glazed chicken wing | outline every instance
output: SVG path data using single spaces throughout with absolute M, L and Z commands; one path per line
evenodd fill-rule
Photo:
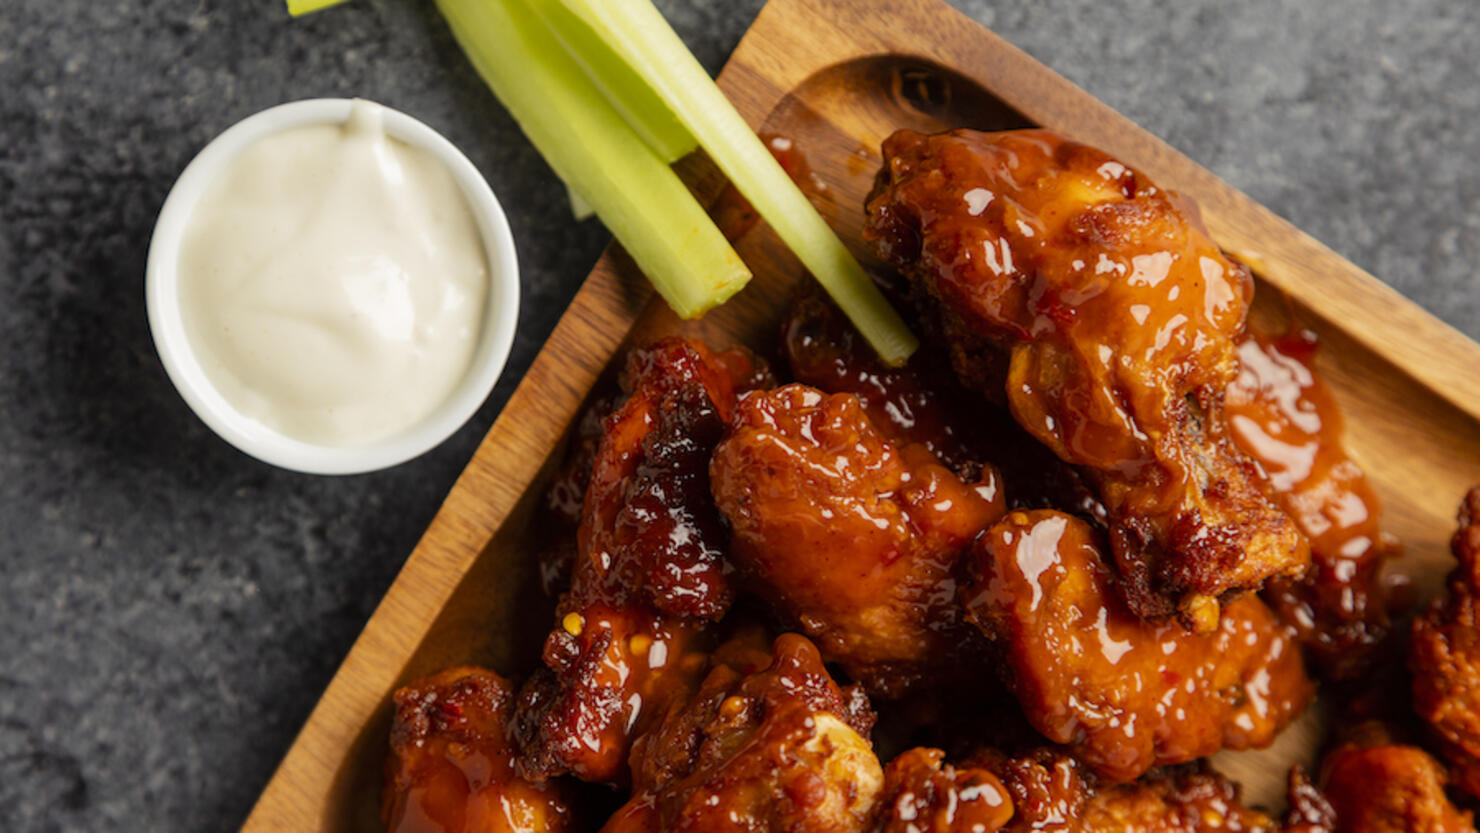
M 1174 620 L 1157 623 L 1140 620 L 1124 603 L 1092 527 L 1076 518 L 1050 510 L 1011 513 L 977 540 L 971 554 L 977 578 L 962 594 L 969 617 L 998 645 L 1005 657 L 1009 683 L 1030 723 L 1050 740 L 1067 746 L 1106 779 L 1131 780 L 1152 767 L 1198 759 L 1223 749 L 1263 747 L 1300 712 L 1314 693 L 1297 648 L 1258 597 L 1246 596 L 1228 604 L 1212 634 L 1193 633 Z
M 389 833 L 562 833 L 578 829 L 572 819 L 573 804 L 566 788 L 558 782 L 530 783 L 515 775 L 514 751 L 505 734 L 515 697 L 514 687 L 493 672 L 473 667 L 455 667 L 415 682 L 394 693 L 395 712 L 381 817 Z
M 1358 740 L 1338 747 L 1323 760 L 1323 791 L 1335 815 L 1335 833 L 1474 833 L 1471 814 L 1455 807 L 1445 794 L 1446 775 L 1443 767 L 1421 748 L 1394 743 L 1383 730 L 1363 726 L 1357 729 Z
M 873 717 L 860 691 L 840 689 L 828 674 L 815 647 L 802 636 L 787 633 L 776 640 L 772 651 L 747 664 L 730 657 L 715 666 L 693 697 L 673 703 L 659 725 L 640 738 L 633 750 L 634 796 L 603 828 L 604 833 L 668 833 L 728 830 L 767 833 L 844 833 L 867 830 L 875 812 L 882 781 L 881 767 L 867 739 Z M 721 649 L 718 655 L 742 653 Z
M 874 426 L 897 446 L 920 444 L 963 477 L 973 479 L 987 460 L 1001 475 L 1007 504 L 1014 508 L 1058 507 L 1103 523 L 1104 509 L 1078 472 L 1026 434 L 1007 412 L 963 387 L 952 375 L 947 361 L 926 351 L 917 351 L 903 367 L 887 367 L 837 307 L 815 290 L 801 295 L 791 307 L 783 329 L 783 348 L 794 379 L 828 393 L 854 393 Z
M 1014 811 L 1009 823 L 1004 829 L 1013 833 L 1077 833 L 1080 829 L 1086 806 L 1094 794 L 1095 776 L 1077 759 L 1059 749 L 1042 748 L 1021 756 L 1009 756 L 995 749 L 980 750 L 967 766 L 979 766 L 995 774 L 1007 790 L 1013 803 Z
M 1414 709 L 1442 741 L 1442 754 L 1451 764 L 1456 784 L 1471 794 L 1480 798 L 1480 486 L 1468 492 L 1459 512 L 1459 527 L 1450 544 L 1459 566 L 1448 576 L 1448 597 L 1436 600 L 1415 622 L 1411 633 L 1408 659 L 1413 676 Z
M 603 426 L 616 404 L 611 396 L 597 396 L 582 409 L 559 467 L 546 491 L 533 523 L 538 537 L 543 541 L 538 563 L 541 586 L 547 597 L 556 598 L 569 590 L 572 569 L 577 555 L 576 532 L 580 525 L 585 495 L 603 434 Z
M 1341 439 L 1343 427 L 1337 404 L 1314 370 L 1314 335 L 1296 332 L 1278 339 L 1247 335 L 1238 345 L 1240 373 L 1225 394 L 1228 419 L 1234 441 L 1267 475 L 1274 496 L 1310 542 L 1313 565 L 1303 580 L 1273 579 L 1262 594 L 1282 622 L 1295 630 L 1307 653 L 1328 678 L 1350 679 L 1365 671 L 1374 648 L 1388 632 L 1388 594 L 1381 568 L 1397 551 L 1396 544 L 1380 530 L 1380 504 L 1361 467 L 1343 450 Z
M 535 779 L 568 772 L 585 780 L 622 782 L 631 738 L 645 729 L 668 700 L 695 685 L 707 664 L 705 626 L 725 614 L 733 595 L 724 556 L 725 534 L 709 493 L 708 462 L 714 444 L 720 439 L 739 390 L 765 379 L 752 357 L 742 352 L 714 353 L 695 341 L 671 339 L 631 353 L 621 382 L 628 398 L 605 420 L 584 502 L 570 589 L 557 607 L 558 627 L 547 637 L 543 657 L 546 667 L 532 677 L 521 694 L 516 731 L 521 746 L 520 770 Z
M 981 767 L 968 765 L 958 768 L 944 762 L 945 753 L 938 749 L 916 748 L 900 754 L 886 766 L 877 833 L 989 833 L 1002 829 L 1014 815 L 1014 806 L 1005 786 L 991 771 Z
M 732 557 L 759 589 L 818 643 L 825 657 L 879 694 L 896 697 L 922 674 L 949 668 L 963 638 L 956 599 L 955 565 L 968 542 L 1002 513 L 1000 493 L 994 485 L 968 486 L 921 445 L 897 447 L 875 428 L 854 395 L 827 395 L 800 384 L 747 395 L 738 405 L 728 434 L 716 449 L 710 468 L 715 501 L 732 526 Z
M 1212 771 L 1194 766 L 1163 770 L 1126 784 L 1103 784 L 1062 751 L 1043 749 L 1022 757 L 1010 757 L 994 750 L 983 751 L 955 767 L 942 764 L 939 750 L 913 749 L 897 757 L 886 769 L 885 799 L 881 808 L 879 833 L 1136 833 L 1273 833 L 1278 827 L 1268 815 L 1241 804 L 1238 786 Z
M 1271 833 L 1279 826 L 1270 817 L 1241 803 L 1238 786 L 1215 772 L 1195 769 L 1159 773 L 1131 783 L 1111 786 L 1097 792 L 1084 808 L 1082 833 Z
M 1207 236 L 1193 207 L 1102 152 L 1042 130 L 987 134 L 962 130 L 933 136 L 900 130 L 884 142 L 885 165 L 867 206 L 865 233 L 879 255 L 905 273 L 922 304 L 932 310 L 963 382 L 1007 403 L 1026 431 L 1094 478 L 1109 516 L 1112 548 L 1132 609 L 1145 619 L 1175 612 L 1202 631 L 1217 623 L 1218 599 L 1276 576 L 1300 576 L 1310 562 L 1308 547 L 1290 519 L 1263 495 L 1256 467 L 1232 446 L 1223 416 L 1223 392 L 1237 372 L 1234 349 L 1254 286 L 1246 268 L 1224 256 Z

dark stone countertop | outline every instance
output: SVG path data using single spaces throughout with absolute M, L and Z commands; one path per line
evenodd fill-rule
M 0 831 L 222 831 L 236 828 L 368 615 L 607 239 L 599 225 L 571 223 L 562 190 L 469 68 L 426 0 L 366 0 L 292 23 L 277 0 L 10 0 L 0 21 L 0 514 Z M 144 259 L 153 218 L 177 173 L 205 142 L 238 119 L 275 103 L 318 95 L 365 96 L 418 115 L 465 149 L 504 200 L 520 247 L 525 294 L 516 349 L 496 394 L 454 438 L 420 460 L 382 473 L 335 479 L 290 474 L 252 461 L 216 438 L 188 411 L 161 371 L 147 330 L 142 295 Z M 1471 0 L 1353 3 L 1342 0 L 1188 0 L 957 0 L 966 11 L 1473 337 L 1480 336 L 1480 62 L 1480 7 Z M 760 0 L 664 0 L 662 7 L 709 68 L 716 69 L 760 7 Z

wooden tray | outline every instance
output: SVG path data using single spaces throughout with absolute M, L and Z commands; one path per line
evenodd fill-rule
M 1385 503 L 1387 528 L 1402 538 L 1408 553 L 1402 566 L 1428 595 L 1448 568 L 1447 541 L 1462 490 L 1480 479 L 1480 347 L 1023 53 L 938 0 L 772 0 L 762 11 L 721 74 L 719 84 L 754 128 L 793 138 L 825 185 L 819 208 L 856 253 L 870 263 L 861 243 L 862 199 L 879 164 L 879 141 L 898 127 L 932 131 L 955 127 L 994 129 L 1041 125 L 1098 146 L 1197 201 L 1217 242 L 1254 266 L 1260 280 L 1254 319 L 1277 328 L 1292 317 L 1322 336 L 1321 368 L 1346 413 L 1348 446 L 1368 471 Z M 394 687 L 456 661 L 480 663 L 514 675 L 529 670 L 551 621 L 549 606 L 535 588 L 526 520 L 563 435 L 590 387 L 623 344 L 679 331 L 771 349 L 786 296 L 803 272 L 767 228 L 743 236 L 736 247 L 758 276 L 742 295 L 696 324 L 676 321 L 618 249 L 609 250 L 599 261 L 339 669 L 242 829 L 249 832 L 378 830 L 377 799 Z M 1220 769 L 1244 782 L 1250 799 L 1278 802 L 1286 764 L 1312 753 L 1319 736 L 1316 715 L 1284 734 L 1273 750 L 1220 756 Z M 703 200 L 713 200 L 721 183 L 706 163 L 686 160 L 682 170 Z

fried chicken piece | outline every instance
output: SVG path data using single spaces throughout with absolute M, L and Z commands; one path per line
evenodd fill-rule
M 926 350 L 917 351 L 904 367 L 887 367 L 836 306 L 814 289 L 796 299 L 783 326 L 783 348 L 794 379 L 828 393 L 854 393 L 875 427 L 897 446 L 919 443 L 965 479 L 974 479 L 985 461 L 1001 473 L 1008 505 L 1014 508 L 1061 508 L 1103 523 L 1105 511 L 1080 474 L 1032 438 L 999 406 L 987 405 L 958 382 L 942 358 Z
M 1207 831 L 1274 831 L 1277 825 L 1268 815 L 1240 803 L 1238 786 L 1215 772 L 1193 768 L 1160 773 L 1131 783 L 1114 785 L 1099 791 L 1088 803 L 1084 811 L 1082 829 L 1084 833 L 1196 833 Z
M 877 833 L 988 833 L 1001 829 L 1013 817 L 1014 807 L 1006 788 L 992 772 L 980 767 L 966 766 L 959 768 L 943 763 L 945 752 L 936 749 L 916 748 L 900 754 L 885 768 L 883 794 Z
M 1308 655 L 1329 679 L 1353 679 L 1369 666 L 1372 652 L 1389 630 L 1389 594 L 1382 575 L 1383 564 L 1398 553 L 1395 542 L 1380 530 L 1380 504 L 1361 467 L 1345 452 L 1341 440 L 1343 425 L 1338 405 L 1313 368 L 1316 345 L 1314 334 L 1296 331 L 1278 339 L 1249 335 L 1238 343 L 1240 373 L 1227 390 L 1225 400 L 1231 434 L 1238 447 L 1264 469 L 1276 500 L 1310 541 L 1313 567 L 1302 580 L 1276 579 L 1268 584 L 1262 595 L 1283 623 L 1294 629 Z
M 939 750 L 917 749 L 902 754 L 886 768 L 886 796 L 879 833 L 1064 833 L 1200 833 L 1204 831 L 1258 831 L 1273 833 L 1277 826 L 1270 817 L 1241 803 L 1237 785 L 1205 767 L 1191 766 L 1162 770 L 1130 783 L 1104 785 L 1070 756 L 1058 750 L 1041 749 L 1022 757 L 1010 757 L 996 750 L 984 750 L 956 767 L 941 766 Z
M 629 742 L 660 714 L 665 702 L 696 685 L 707 664 L 707 624 L 722 617 L 733 597 L 724 551 L 726 534 L 709 493 L 708 460 L 730 417 L 738 392 L 768 377 L 752 355 L 738 351 L 717 354 L 693 340 L 669 339 L 630 354 L 620 383 L 628 398 L 605 420 L 584 502 L 570 589 L 557 607 L 558 625 L 544 643 L 544 667 L 531 678 L 521 694 L 516 724 L 521 772 L 536 780 L 568 772 L 588 781 L 624 783 Z
M 970 758 L 968 766 L 978 766 L 995 774 L 1007 790 L 1015 812 L 1004 829 L 1010 833 L 1077 833 L 1081 829 L 1085 808 L 1093 796 L 1096 783 L 1095 776 L 1087 771 L 1079 760 L 1059 750 L 1043 748 L 1022 756 L 1012 757 L 994 749 L 982 750 Z
M 1270 576 L 1301 576 L 1310 561 L 1308 546 L 1290 519 L 1263 495 L 1257 468 L 1231 444 L 1223 415 L 1223 393 L 1237 373 L 1233 342 L 1242 331 L 1253 285 L 1248 269 L 1224 256 L 1205 233 L 1195 208 L 1104 153 L 1041 129 L 990 134 L 961 130 L 930 136 L 899 130 L 882 147 L 886 163 L 868 203 L 864 234 L 881 257 L 905 273 L 922 305 L 933 311 L 963 382 L 1007 403 L 1022 426 L 1064 460 L 1081 467 L 1095 480 L 1109 516 L 1111 544 L 1131 608 L 1144 619 L 1177 613 L 1203 632 L 1216 626 L 1220 597 L 1261 586 Z
M 1083 521 L 1055 511 L 1012 512 L 977 540 L 970 555 L 977 577 L 962 593 L 968 615 L 1003 651 L 1009 684 L 1033 727 L 1050 740 L 1067 746 L 1106 779 L 1126 781 L 1153 767 L 1198 759 L 1219 750 L 1263 747 L 1302 710 L 1314 692 L 1296 647 L 1260 599 L 1248 595 L 1226 605 L 1216 631 L 1205 635 L 1185 630 L 1176 619 L 1158 623 L 1141 620 L 1124 604 L 1093 529 Z
M 868 830 L 882 785 L 883 773 L 867 739 L 873 718 L 865 699 L 857 689 L 841 689 L 828 674 L 814 645 L 797 634 L 785 634 L 775 641 L 769 664 L 756 669 L 731 660 L 717 664 L 694 696 L 671 706 L 660 724 L 639 739 L 633 751 L 634 797 L 602 828 L 607 833 L 677 833 L 681 831 L 741 830 L 769 833 L 844 833 Z
M 961 627 L 954 568 L 967 543 L 1003 512 L 1000 491 L 991 483 L 976 487 L 963 482 L 920 444 L 898 448 L 873 426 L 855 395 L 830 395 L 796 384 L 749 395 L 739 403 L 728 434 L 715 450 L 710 470 L 715 502 L 732 527 L 732 557 L 754 584 L 820 646 L 825 657 L 880 696 L 898 697 L 924 674 L 951 668 L 968 633 Z
M 494 672 L 471 667 L 453 667 L 399 689 L 394 696 L 395 712 L 381 818 L 389 833 L 562 833 L 575 830 L 572 798 L 565 785 L 554 781 L 538 784 L 522 780 L 515 772 L 514 751 L 505 733 L 515 697 L 514 687 Z
M 616 405 L 610 396 L 597 396 L 583 408 L 578 417 L 560 466 L 547 489 L 535 521 L 536 531 L 546 540 L 538 560 L 541 586 L 547 596 L 557 598 L 569 589 L 572 569 L 577 555 L 576 533 L 580 524 L 585 493 L 590 483 L 591 473 L 603 434 L 603 424 Z
M 1297 764 L 1291 767 L 1288 777 L 1287 800 L 1287 809 L 1280 828 L 1283 833 L 1335 833 L 1337 826 L 1334 809 L 1319 788 L 1311 781 L 1303 767 Z
M 1450 762 L 1456 785 L 1480 798 L 1480 485 L 1469 490 L 1459 510 L 1459 528 L 1451 540 L 1451 549 L 1458 563 L 1447 579 L 1448 597 L 1436 599 L 1414 623 L 1410 636 L 1408 661 L 1412 676 L 1414 708 L 1442 742 L 1441 755 Z
M 1443 767 L 1421 748 L 1394 743 L 1382 729 L 1359 726 L 1357 740 L 1339 747 L 1327 755 L 1323 762 L 1323 780 L 1324 794 L 1335 814 L 1337 833 L 1455 833 L 1474 830 L 1471 813 L 1458 810 L 1445 795 L 1446 774 Z
M 971 417 L 970 392 L 960 388 L 948 371 L 942 372 L 919 350 L 903 368 L 887 367 L 837 307 L 818 292 L 810 289 L 795 300 L 783 325 L 782 346 L 794 380 L 829 393 L 854 393 L 876 429 L 897 445 L 921 444 L 951 469 L 964 473 L 983 461 L 978 425 Z

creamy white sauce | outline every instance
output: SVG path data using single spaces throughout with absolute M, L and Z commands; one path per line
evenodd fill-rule
M 219 392 L 238 410 L 287 436 L 319 445 L 352 446 L 376 442 L 415 425 L 446 400 L 468 369 L 480 335 L 489 280 L 488 263 L 475 219 L 455 179 L 438 158 L 385 135 L 382 107 L 356 100 L 347 124 L 293 128 L 259 140 L 241 153 L 203 196 L 185 230 L 180 257 L 180 301 L 186 332 L 200 364 Z

